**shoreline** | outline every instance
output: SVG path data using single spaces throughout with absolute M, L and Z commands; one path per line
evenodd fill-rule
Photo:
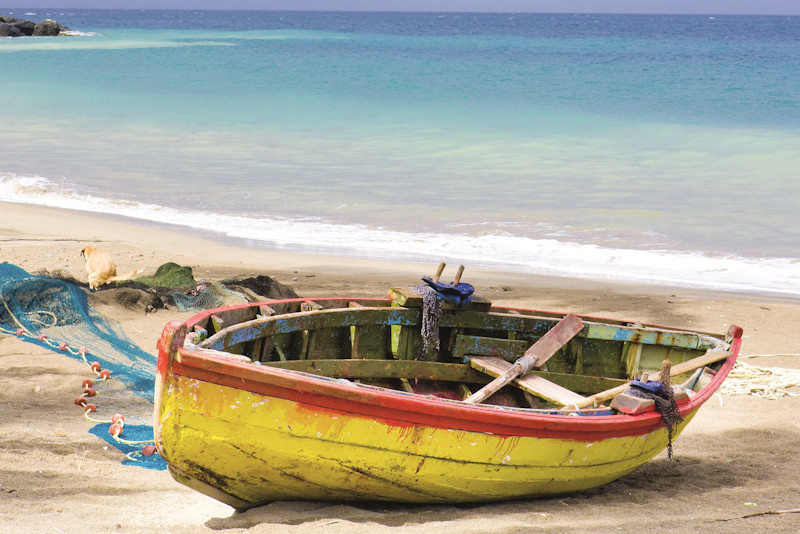
M 736 533 L 747 529 L 791 533 L 800 529 L 800 514 L 769 514 L 800 506 L 794 489 L 784 474 L 800 470 L 800 430 L 793 422 L 800 407 L 800 396 L 771 400 L 750 396 L 715 396 L 700 411 L 675 443 L 675 460 L 669 461 L 663 453 L 627 477 L 593 490 L 559 497 L 463 506 L 405 505 L 367 503 L 279 502 L 241 513 L 175 482 L 167 472 L 121 464 L 126 456 L 89 432 L 95 424 L 85 420 L 73 402 L 82 380 L 92 375 L 84 363 L 10 335 L 0 334 L 0 532 L 74 532 L 77 524 L 96 532 L 210 533 L 222 530 L 252 534 L 294 533 L 363 534 L 438 532 L 476 534 L 490 531 L 599 532 L 641 533 L 642 527 L 668 529 L 679 523 L 689 530 Z M 390 286 L 418 284 L 420 276 L 433 274 L 437 265 L 392 263 L 250 249 L 158 227 L 131 224 L 123 219 L 52 208 L 0 202 L 0 258 L 30 272 L 64 270 L 81 280 L 86 280 L 80 249 L 92 244 L 111 254 L 121 273 L 145 267 L 148 275 L 167 260 L 193 267 L 195 279 L 264 274 L 293 288 L 300 296 L 385 296 Z M 744 328 L 742 361 L 755 354 L 773 355 L 750 361 L 756 365 L 800 369 L 800 340 L 796 334 L 800 316 L 800 301 L 758 296 L 473 270 L 467 266 L 463 279 L 496 304 L 671 325 L 699 331 L 724 332 L 731 323 Z M 96 311 L 116 323 L 140 347 L 154 356 L 156 342 L 166 322 L 195 314 L 164 309 L 148 314 L 105 303 Z M 131 399 L 110 385 L 98 388 L 97 406 L 102 414 L 142 410 L 142 399 Z M 458 265 L 448 264 L 442 279 L 451 279 Z
M 155 260 L 167 256 L 169 247 L 190 266 L 203 266 L 205 271 L 196 275 L 210 278 L 252 273 L 254 269 L 268 269 L 285 277 L 296 272 L 320 270 L 329 275 L 345 276 L 350 275 L 395 276 L 406 280 L 432 274 L 438 265 L 413 262 L 355 258 L 343 255 L 277 250 L 249 245 L 245 239 L 228 237 L 210 230 L 204 231 L 161 223 L 149 222 L 125 216 L 19 203 L 0 201 L 0 210 L 5 216 L 0 225 L 0 261 L 14 262 L 15 257 L 24 264 L 17 264 L 24 269 L 29 261 L 24 255 L 13 254 L 14 250 L 25 250 L 48 243 L 56 250 L 68 250 L 68 243 L 75 243 L 78 253 L 85 244 L 107 246 L 109 254 L 123 243 L 143 253 L 149 251 Z M 709 289 L 682 286 L 524 273 L 492 269 L 472 269 L 466 264 L 465 281 L 472 280 L 476 286 L 490 284 L 522 286 L 532 288 L 559 288 L 567 290 L 600 290 L 636 294 L 678 296 L 682 298 L 745 299 L 760 302 L 800 304 L 800 299 L 789 295 Z M 66 269 L 79 279 L 84 273 L 83 260 L 78 261 L 62 253 L 57 266 L 47 267 L 37 265 L 31 268 Z M 236 258 L 235 263 L 207 257 L 208 249 L 220 250 L 226 258 Z M 442 279 L 452 276 L 458 265 L 445 259 L 448 263 Z M 160 263 L 147 266 L 149 275 L 164 261 L 178 261 L 174 259 L 166 259 Z M 124 264 L 118 260 L 117 265 L 121 273 L 125 271 Z

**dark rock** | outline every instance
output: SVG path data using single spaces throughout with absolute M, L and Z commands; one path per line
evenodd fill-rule
M 70 29 L 50 19 L 38 22 L 28 20 L 0 15 L 0 37 L 40 36 L 57 36 Z
M 32 36 L 58 36 L 64 28 L 58 23 L 50 19 L 38 22 L 36 21 L 33 32 Z
M 7 23 L 3 22 L 0 22 L 0 37 L 19 37 L 24 35 L 17 27 L 12 24 Z
M 10 23 L 26 36 L 32 36 L 35 26 L 35 22 L 26 20 L 22 20 L 16 22 Z

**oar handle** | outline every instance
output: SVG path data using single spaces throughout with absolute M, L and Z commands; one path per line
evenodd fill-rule
M 445 262 L 441 262 L 433 278 L 432 277 L 433 282 L 438 282 L 442 273 L 446 265 L 446 263 Z
M 453 285 L 455 286 L 459 283 L 464 270 L 464 265 L 460 265 L 454 279 Z

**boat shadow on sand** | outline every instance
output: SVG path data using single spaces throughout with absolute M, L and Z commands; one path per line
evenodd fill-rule
M 791 431 L 768 431 L 757 429 L 735 429 L 711 435 L 697 435 L 677 442 L 675 458 L 669 461 L 663 453 L 631 474 L 601 487 L 561 496 L 480 504 L 447 505 L 379 503 L 291 502 L 278 502 L 233 514 L 226 518 L 211 518 L 204 526 L 214 530 L 250 528 L 257 525 L 333 525 L 339 523 L 374 523 L 389 527 L 420 525 L 434 523 L 507 518 L 514 515 L 523 514 L 567 520 L 597 513 L 598 509 L 619 506 L 619 523 L 633 521 L 633 517 L 626 519 L 624 509 L 632 504 L 652 510 L 671 508 L 679 519 L 684 513 L 687 520 L 697 513 L 696 506 L 704 502 L 736 501 L 730 505 L 742 506 L 741 498 L 730 498 L 730 493 L 738 489 L 754 500 L 778 502 L 783 496 L 776 493 L 775 488 L 785 487 L 781 494 L 792 491 L 786 484 L 786 473 L 800 471 L 800 433 Z M 721 516 L 735 516 L 733 507 L 730 512 L 719 510 Z M 788 452 L 778 459 L 776 451 Z

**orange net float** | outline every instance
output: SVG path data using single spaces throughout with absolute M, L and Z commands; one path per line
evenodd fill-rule
M 84 407 L 87 403 L 86 398 L 83 396 L 79 396 L 74 399 L 74 402 L 76 405 Z
M 109 430 L 109 434 L 110 434 L 115 437 L 118 437 L 121 433 L 123 429 L 123 425 L 119 423 L 114 423 L 110 425 Z
M 89 352 L 87 347 L 83 346 L 78 349 L 78 353 L 83 356 L 86 356 L 88 353 Z
M 93 403 L 89 403 L 84 405 L 84 409 L 85 413 L 94 412 L 98 411 L 97 410 L 96 405 L 92 404 Z
M 43 342 L 47 340 L 48 338 L 48 336 L 44 334 L 40 334 L 37 338 L 38 340 Z
M 22 328 L 18 328 L 16 331 L 16 335 L 21 336 L 19 337 L 23 337 L 28 333 Z
M 149 457 L 150 457 L 157 453 L 157 448 L 153 445 L 146 445 L 142 448 L 141 452 L 144 456 Z
M 90 379 L 85 379 L 84 381 L 83 379 L 82 386 L 84 388 L 91 388 L 93 385 L 93 381 Z
M 116 413 L 112 418 L 112 423 L 119 423 L 123 425 L 124 425 L 124 422 L 125 418 L 122 414 L 118 413 Z
M 68 343 L 64 342 L 61 342 L 58 347 L 60 351 L 65 352 L 67 351 L 69 347 Z
M 107 369 L 101 369 L 99 373 L 99 377 L 102 379 L 107 379 L 110 377 L 111 371 Z
M 84 390 L 84 395 L 87 397 L 91 397 L 96 396 L 97 392 L 96 391 L 93 387 L 86 387 Z
M 95 361 L 90 364 L 90 367 L 93 371 L 98 372 L 101 370 L 101 364 L 97 361 Z

